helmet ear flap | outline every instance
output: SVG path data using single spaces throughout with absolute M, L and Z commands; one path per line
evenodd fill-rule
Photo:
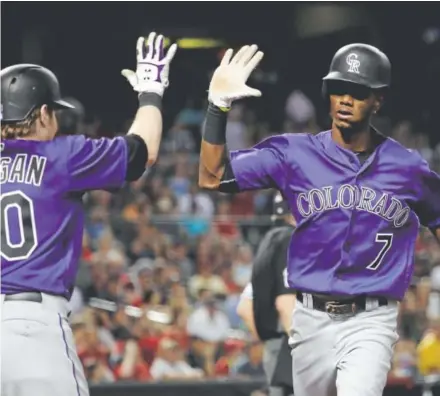
M 324 100 L 326 106 L 329 107 L 330 105 L 330 99 L 328 91 L 327 81 L 325 79 L 322 84 L 321 93 L 322 97 Z
M 324 99 L 327 99 L 327 84 L 325 80 L 324 80 L 322 84 L 321 90 L 321 94 Z

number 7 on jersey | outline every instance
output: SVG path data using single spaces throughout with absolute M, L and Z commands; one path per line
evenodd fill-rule
M 379 268 L 387 252 L 388 252 L 392 245 L 393 239 L 393 234 L 385 233 L 378 233 L 375 240 L 377 243 L 381 243 L 384 245 L 383 246 L 378 254 L 371 264 L 367 266 L 367 269 L 375 271 Z

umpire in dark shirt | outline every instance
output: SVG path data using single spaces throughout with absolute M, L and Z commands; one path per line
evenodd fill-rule
M 256 337 L 264 342 L 264 352 L 263 363 L 269 385 L 269 396 L 286 396 L 292 394 L 292 370 L 290 354 L 290 348 L 287 341 L 291 325 L 292 312 L 296 301 L 294 292 L 286 287 L 286 273 L 287 253 L 290 241 L 295 225 L 295 221 L 281 195 L 277 193 L 274 198 L 273 217 L 275 227 L 266 233 L 260 244 L 254 260 L 252 279 L 243 292 L 237 310 L 238 315 L 242 318 L 249 329 Z

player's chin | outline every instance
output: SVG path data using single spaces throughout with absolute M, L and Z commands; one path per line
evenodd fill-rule
M 338 118 L 335 118 L 333 121 L 335 126 L 339 129 L 348 130 L 346 131 L 354 129 L 354 123 L 348 120 L 342 120 Z

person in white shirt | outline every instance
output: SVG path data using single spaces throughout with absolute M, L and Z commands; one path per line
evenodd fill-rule
M 193 337 L 196 337 L 204 341 L 215 343 L 223 342 L 228 337 L 231 326 L 227 315 L 217 307 L 216 299 L 210 298 L 203 305 L 192 312 L 188 319 L 187 328 L 188 334 Z
M 174 340 L 170 338 L 163 338 L 159 343 L 157 356 L 154 360 L 150 369 L 150 373 L 153 379 L 158 380 L 179 380 L 190 379 L 192 380 L 201 378 L 205 375 L 202 370 L 193 368 L 184 360 L 182 351 L 178 343 Z

